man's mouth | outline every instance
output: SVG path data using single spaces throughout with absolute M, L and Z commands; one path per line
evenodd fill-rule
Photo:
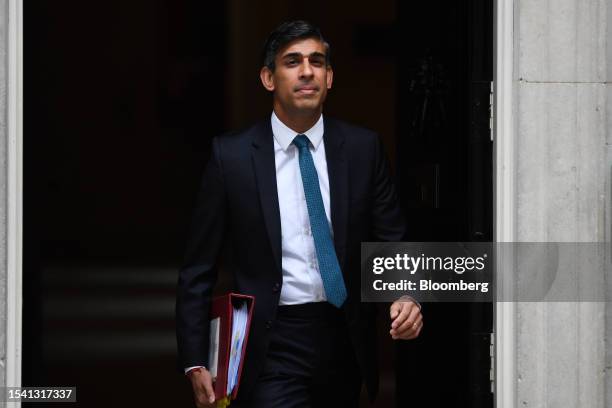
M 296 91 L 297 92 L 309 94 L 314 93 L 318 90 L 318 88 L 314 86 L 304 86 L 302 87 L 298 87 Z

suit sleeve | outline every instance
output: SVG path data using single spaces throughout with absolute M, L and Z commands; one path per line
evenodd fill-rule
M 390 175 L 389 164 L 384 151 L 380 138 L 376 135 L 375 146 L 374 184 L 372 190 L 374 195 L 373 196 L 371 234 L 374 241 L 393 242 L 402 241 L 406 239 L 406 226 L 395 187 Z M 420 303 L 412 297 L 406 296 L 397 300 L 412 300 L 421 308 Z M 375 313 L 378 313 L 378 305 L 375 305 Z
M 373 192 L 371 221 L 371 235 L 373 240 L 386 242 L 401 241 L 405 239 L 406 232 L 405 221 L 403 217 L 395 187 L 390 177 L 389 164 L 387 159 L 381 141 L 377 135 L 375 138 L 375 155 L 374 172 L 372 192 Z
M 179 272 L 176 305 L 176 323 L 179 364 L 181 372 L 185 367 L 198 366 L 208 366 L 209 330 L 209 315 L 212 291 L 217 279 L 217 261 L 225 234 L 226 216 L 226 201 L 219 143 L 218 139 L 213 139 L 211 157 L 204 172 L 198 192 L 196 205 L 192 220 L 183 264 Z

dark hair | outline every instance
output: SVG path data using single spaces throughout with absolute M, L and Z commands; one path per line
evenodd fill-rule
M 313 38 L 322 42 L 326 49 L 326 64 L 330 66 L 330 52 L 331 50 L 329 45 L 322 35 L 319 28 L 305 21 L 299 20 L 281 23 L 268 37 L 263 48 L 262 55 L 263 65 L 269 68 L 271 71 L 275 71 L 275 58 L 280 49 L 294 40 L 299 39 Z

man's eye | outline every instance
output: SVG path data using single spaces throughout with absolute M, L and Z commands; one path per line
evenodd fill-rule
M 295 65 L 297 64 L 297 60 L 288 60 L 287 65 Z

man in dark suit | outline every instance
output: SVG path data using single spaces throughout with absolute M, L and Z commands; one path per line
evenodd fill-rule
M 202 180 L 184 265 L 180 271 L 177 300 L 177 334 L 180 364 L 191 380 L 197 405 L 203 407 L 214 403 L 214 394 L 208 367 L 209 315 L 211 295 L 217 275 L 216 263 L 223 245 L 230 247 L 229 258 L 237 292 L 256 296 L 256 300 L 237 403 L 249 407 L 357 406 L 363 378 L 372 401 L 377 393 L 378 377 L 376 349 L 376 304 L 360 303 L 360 242 L 365 241 L 402 241 L 405 227 L 381 142 L 375 133 L 322 115 L 322 106 L 333 80 L 329 46 L 317 28 L 303 21 L 283 23 L 268 38 L 264 51 L 264 65 L 260 73 L 263 86 L 274 95 L 272 116 L 244 131 L 215 138 L 212 145 L 212 154 Z M 395 339 L 412 339 L 418 336 L 423 324 L 419 305 L 409 298 L 401 298 L 390 306 L 390 335 Z

